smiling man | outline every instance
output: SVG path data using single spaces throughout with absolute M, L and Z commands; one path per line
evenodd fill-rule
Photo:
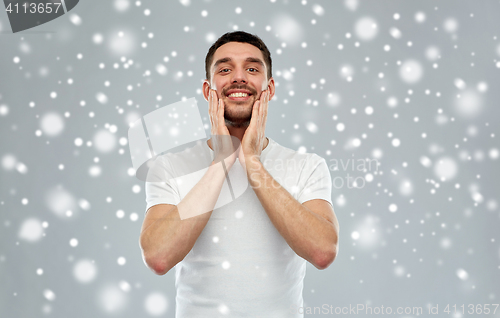
M 337 254 L 339 225 L 332 207 L 331 194 L 331 179 L 325 160 L 315 154 L 297 152 L 282 146 L 272 139 L 265 136 L 268 104 L 275 92 L 275 83 L 272 77 L 272 63 L 269 50 L 259 37 L 239 31 L 225 34 L 214 43 L 208 52 L 205 60 L 206 78 L 203 84 L 203 95 L 208 102 L 212 139 L 181 153 L 160 157 L 165 163 L 165 175 L 174 174 L 176 168 L 189 162 L 193 152 L 204 154 L 199 158 L 209 168 L 187 194 L 182 194 L 176 182 L 146 182 L 146 215 L 141 232 L 140 242 L 145 262 L 156 274 L 162 275 L 175 267 L 177 295 L 176 300 L 176 317 L 218 317 L 226 315 L 230 317 L 303 317 L 296 308 L 303 307 L 302 291 L 307 261 L 319 269 L 325 269 L 333 262 Z M 228 204 L 214 209 L 228 173 L 247 180 L 250 185 L 243 194 Z

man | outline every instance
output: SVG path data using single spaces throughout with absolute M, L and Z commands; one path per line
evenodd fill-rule
M 325 160 L 314 154 L 302 154 L 282 146 L 270 138 L 265 137 L 268 103 L 275 91 L 270 52 L 259 37 L 240 31 L 225 34 L 214 43 L 205 58 L 206 78 L 203 84 L 203 95 L 209 104 L 212 138 L 194 148 L 205 156 L 207 171 L 187 194 L 180 194 L 179 186 L 172 182 L 146 182 L 147 210 L 141 233 L 140 242 L 145 262 L 156 274 L 163 275 L 175 266 L 176 274 L 176 317 L 217 317 L 226 315 L 232 317 L 302 317 L 297 308 L 303 306 L 302 290 L 307 260 L 318 269 L 326 269 L 337 256 L 339 226 L 331 204 L 331 179 Z M 228 204 L 213 210 L 228 171 L 248 179 L 249 186 L 243 195 Z M 172 171 L 186 162 L 190 151 L 170 156 L 162 156 Z M 241 144 L 237 146 L 230 138 L 236 138 Z

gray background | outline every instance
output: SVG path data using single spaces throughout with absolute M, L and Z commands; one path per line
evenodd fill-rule
M 70 13 L 39 27 L 12 35 L 5 11 L 0 17 L 0 317 L 143 317 L 155 315 L 167 303 L 163 317 L 173 317 L 175 310 L 174 271 L 160 277 L 147 270 L 141 258 L 138 240 L 145 207 L 144 183 L 130 175 L 131 162 L 126 139 L 129 122 L 162 106 L 195 96 L 208 126 L 207 106 L 200 92 L 204 71 L 204 58 L 211 43 L 223 33 L 236 29 L 256 33 L 266 42 L 272 54 L 274 77 L 277 83 L 275 99 L 270 102 L 266 134 L 288 148 L 320 154 L 330 165 L 334 185 L 331 198 L 341 227 L 339 256 L 329 268 L 321 272 L 308 263 L 304 292 L 305 306 L 384 306 L 439 307 L 440 317 L 446 305 L 500 304 L 500 267 L 498 191 L 498 143 L 500 62 L 500 1 L 253 1 L 142 1 L 139 7 L 135 1 L 81 1 Z M 86 283 L 73 270 L 84 259 L 97 271 Z M 360 172 L 358 159 L 376 159 L 380 165 Z M 346 176 L 360 177 L 358 189 L 346 185 Z M 406 69 L 406 60 L 416 60 L 423 73 L 419 77 L 417 68 Z M 376 23 L 375 30 L 365 26 L 357 24 L 367 16 Z M 401 38 L 391 36 L 391 28 L 398 28 Z M 419 11 L 425 14 L 425 21 L 414 18 Z M 353 71 L 350 82 L 342 70 Z M 118 265 L 119 256 L 126 259 L 125 265 Z M 71 246 L 70 239 L 78 239 L 78 246 Z M 84 142 L 80 147 L 74 143 L 78 137 Z M 339 131 L 337 123 L 344 123 L 345 130 Z M 415 317 L 414 313 L 393 316 Z M 94 40 L 101 33 L 102 43 Z M 123 210 L 123 218 L 116 217 Z

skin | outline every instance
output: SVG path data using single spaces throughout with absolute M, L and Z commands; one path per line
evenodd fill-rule
M 274 78 L 267 79 L 267 67 L 258 63 L 248 63 L 247 58 L 264 60 L 262 53 L 258 48 L 248 43 L 231 42 L 225 44 L 217 49 L 213 57 L 210 80 L 204 81 L 203 86 L 204 97 L 209 102 L 210 116 L 220 120 L 211 120 L 212 124 L 217 123 L 214 131 L 218 133 L 227 133 L 238 138 L 241 142 L 238 158 L 247 171 L 249 182 L 273 224 L 295 252 L 310 262 L 319 269 L 325 269 L 333 262 L 338 252 L 338 239 L 339 225 L 332 206 L 327 201 L 319 199 L 306 201 L 302 205 L 268 173 L 260 160 L 261 153 L 268 143 L 265 133 L 269 100 L 274 96 L 275 88 Z M 255 94 L 243 102 L 236 102 L 227 97 L 227 92 L 234 87 L 244 87 Z M 226 125 L 228 121 L 238 123 L 247 121 L 250 115 L 251 120 L 247 127 Z M 220 60 L 227 59 L 231 60 L 214 66 Z M 213 89 L 218 101 L 211 94 Z M 222 112 L 225 120 L 221 120 Z
M 263 149 L 267 146 L 269 141 L 265 136 L 265 125 L 267 118 L 267 103 L 274 96 L 275 84 L 273 77 L 267 79 L 267 70 L 262 53 L 259 49 L 249 43 L 231 42 L 220 46 L 213 55 L 210 80 L 205 80 L 203 84 L 203 93 L 205 98 L 209 103 L 209 111 L 211 119 L 213 136 L 230 135 L 238 138 L 242 146 L 238 156 L 241 163 L 245 163 L 244 153 L 260 156 Z M 241 89 L 249 91 L 251 95 L 246 100 L 242 101 L 231 99 L 228 95 L 233 89 Z M 212 137 L 207 144 L 214 150 L 212 143 L 218 143 Z M 210 99 L 211 93 L 216 95 L 216 100 Z M 263 62 L 261 63 L 246 60 L 249 58 Z M 231 60 L 221 63 L 217 62 L 225 59 Z M 222 114 L 224 120 L 220 119 Z
M 265 136 L 269 100 L 274 96 L 275 88 L 274 78 L 267 78 L 267 66 L 247 59 L 264 61 L 262 53 L 258 48 L 247 43 L 229 42 L 216 49 L 211 66 L 211 77 L 203 82 L 203 95 L 208 102 L 212 137 L 207 143 L 214 152 L 214 160 L 205 175 L 177 206 L 165 204 L 155 205 L 149 209 L 142 227 L 140 243 L 146 264 L 158 275 L 163 275 L 184 258 L 192 248 L 211 215 L 212 211 L 184 219 L 179 218 L 179 214 L 196 211 L 197 206 L 213 207 L 224 181 L 225 172 L 215 163 L 224 160 L 225 170 L 230 170 L 237 157 L 246 171 L 249 182 L 270 219 L 278 231 L 296 253 L 319 269 L 326 269 L 334 260 L 338 252 L 338 241 L 339 225 L 333 209 L 329 202 L 319 199 L 310 200 L 301 204 L 269 174 L 260 160 L 261 154 L 270 141 Z M 234 99 L 228 95 L 234 88 L 243 89 L 252 94 L 247 98 Z M 222 59 L 224 63 L 216 63 Z

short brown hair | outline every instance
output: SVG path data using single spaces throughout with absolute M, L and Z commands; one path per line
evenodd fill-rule
M 268 79 L 272 77 L 272 62 L 271 55 L 267 47 L 263 41 L 257 36 L 243 31 L 235 31 L 226 33 L 219 38 L 210 48 L 206 56 L 205 61 L 206 79 L 210 81 L 210 69 L 213 59 L 216 50 L 221 46 L 227 43 L 231 42 L 235 42 L 248 43 L 258 48 L 262 52 L 267 69 L 267 75 Z

